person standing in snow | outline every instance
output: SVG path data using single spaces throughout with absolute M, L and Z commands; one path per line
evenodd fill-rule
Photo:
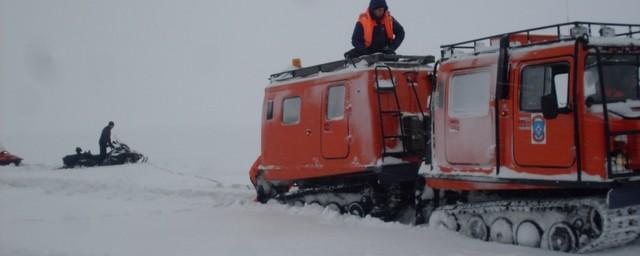
M 103 161 L 106 157 L 106 148 L 109 147 L 113 148 L 113 145 L 111 141 L 111 130 L 112 130 L 114 126 L 114 122 L 110 121 L 107 126 L 103 129 L 101 135 L 99 139 L 100 155 L 100 160 Z
M 390 13 L 385 0 L 371 0 L 368 8 L 360 15 L 352 36 L 352 44 L 354 48 L 343 55 L 348 59 L 376 53 L 394 54 L 404 40 L 405 34 L 403 27 Z

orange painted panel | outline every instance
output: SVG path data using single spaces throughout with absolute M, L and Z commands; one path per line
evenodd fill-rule
M 347 105 L 349 101 L 347 83 L 339 83 L 336 85 L 331 85 L 326 87 L 325 91 L 322 116 L 318 118 L 323 119 L 322 129 L 322 154 L 324 158 L 329 159 L 346 158 L 349 154 L 350 145 L 349 136 L 349 114 L 347 110 Z
M 375 88 L 375 71 L 371 68 L 348 72 L 328 73 L 317 77 L 295 80 L 266 88 L 265 93 L 262 127 L 262 147 L 259 168 L 263 171 L 267 180 L 288 182 L 292 181 L 370 171 L 370 167 L 375 167 L 381 163 L 383 142 L 378 107 L 378 93 Z M 428 98 L 431 92 L 430 69 L 394 69 L 392 73 L 400 102 L 402 112 L 411 115 L 417 115 L 421 109 L 428 114 Z M 283 124 L 283 100 L 291 97 L 301 97 L 300 121 L 292 124 Z M 328 110 L 329 89 L 344 84 L 344 101 L 341 107 L 342 115 L 331 116 L 329 112 L 336 113 L 336 108 Z M 398 119 L 391 118 L 384 121 L 385 133 L 397 131 L 399 127 Z M 381 95 L 383 107 L 391 107 L 393 95 L 384 91 Z M 422 160 L 415 157 L 406 157 L 405 161 L 417 163 Z M 411 76 L 411 87 L 405 76 L 409 72 L 415 73 Z M 273 113 L 269 116 L 268 109 L 272 100 Z M 386 147 L 395 147 L 394 141 L 388 141 Z
M 521 109 L 522 106 L 527 105 L 520 102 L 526 100 L 521 97 L 523 89 L 522 71 L 529 66 L 530 70 L 538 67 L 543 68 L 549 65 L 566 65 L 572 71 L 572 58 L 556 58 L 538 59 L 534 61 L 523 60 L 524 64 L 519 65 L 520 68 L 514 70 L 516 83 L 520 86 L 515 86 L 513 106 L 517 114 L 513 116 L 515 124 L 513 128 L 514 136 L 514 157 L 517 165 L 525 167 L 539 167 L 570 168 L 575 164 L 576 156 L 574 138 L 574 122 L 573 113 L 560 113 L 556 119 L 545 119 L 540 112 L 532 112 Z M 573 75 L 569 75 L 567 92 L 572 92 Z M 549 174 L 558 174 L 557 171 L 550 171 Z M 564 96 L 569 98 L 573 94 L 569 94 Z M 569 169 L 564 173 L 570 173 Z M 527 99 L 530 100 L 541 100 L 539 99 Z

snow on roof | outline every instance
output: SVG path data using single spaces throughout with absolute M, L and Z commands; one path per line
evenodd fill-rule
M 290 73 L 285 72 L 292 70 L 287 70 L 283 73 L 281 73 L 277 76 L 270 78 L 270 83 L 266 88 L 272 87 L 276 87 L 281 85 L 288 84 L 294 82 L 298 82 L 306 80 L 315 79 L 332 75 L 344 74 L 349 73 L 356 71 L 361 71 L 369 69 L 373 69 L 373 67 L 369 66 L 366 61 L 363 60 L 353 65 L 349 65 L 344 68 L 337 71 L 325 72 L 320 71 L 314 74 L 302 77 L 295 77 Z
M 596 38 L 591 38 L 589 39 L 589 43 L 590 45 L 599 46 L 617 46 L 621 47 L 628 46 L 633 46 L 640 47 L 640 39 L 632 38 L 622 38 L 618 37 L 614 38 L 594 37 Z
M 509 52 L 512 56 L 517 54 L 546 49 L 561 47 L 575 44 L 574 41 L 560 41 L 554 43 L 546 44 L 542 44 L 530 46 L 513 48 L 509 49 Z M 457 51 L 450 55 L 445 56 L 446 59 L 455 60 L 459 61 L 469 59 L 475 59 L 481 56 L 485 56 L 491 54 L 498 54 L 498 48 L 493 49 L 485 48 L 483 52 L 463 51 Z
M 640 34 L 640 24 L 628 24 L 606 23 L 576 21 L 528 29 L 495 35 L 441 46 L 441 55 L 443 59 L 472 57 L 476 55 L 490 53 L 498 52 L 503 39 L 508 39 L 509 42 L 507 47 L 511 49 L 517 49 L 522 48 L 531 49 L 532 46 L 547 45 L 557 46 L 558 42 L 569 42 L 574 43 L 579 38 L 587 37 L 593 42 L 592 45 L 613 46 L 636 46 L 640 45 L 640 39 L 633 38 L 633 36 Z M 628 29 L 628 33 L 620 33 L 616 34 L 616 30 L 626 32 Z M 593 31 L 598 31 L 597 36 Z
M 613 38 L 593 37 L 589 39 L 589 45 L 596 46 L 600 46 L 623 47 L 627 46 L 640 47 L 640 39 L 632 38 Z M 458 60 L 471 59 L 475 58 L 479 55 L 484 54 L 497 53 L 499 48 L 490 48 L 486 47 L 484 48 L 480 48 L 481 51 L 455 51 L 453 54 L 449 53 L 444 57 L 446 58 Z M 554 43 L 512 48 L 508 51 L 512 54 L 516 54 L 520 53 L 559 47 L 569 45 L 573 45 L 576 41 L 560 41 Z
M 379 59 L 387 56 L 381 55 L 372 55 L 354 59 L 353 62 L 344 61 L 344 64 L 339 61 L 321 65 L 308 67 L 315 70 L 301 75 L 294 74 L 295 70 L 285 70 L 280 73 L 272 75 L 269 79 L 270 83 L 267 88 L 275 87 L 295 82 L 299 82 L 308 80 L 357 72 L 372 70 L 377 66 L 389 66 L 397 70 L 411 70 L 422 69 L 433 70 L 432 66 L 428 64 L 433 62 L 433 56 L 405 56 L 397 55 L 398 61 L 386 61 L 383 59 Z M 329 65 L 329 71 L 323 71 L 323 65 Z M 418 61 L 412 61 L 413 58 L 418 58 Z M 306 68 L 298 69 L 299 72 Z
M 576 43 L 573 41 L 561 41 L 556 43 L 546 44 L 536 45 L 528 47 L 517 48 L 510 50 L 511 55 L 512 54 L 528 52 L 539 50 L 543 50 L 553 48 L 561 47 L 566 46 L 573 45 Z

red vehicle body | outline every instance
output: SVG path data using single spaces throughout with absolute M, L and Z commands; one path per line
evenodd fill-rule
M 13 164 L 17 166 L 20 165 L 20 164 L 22 160 L 21 158 L 11 154 L 7 151 L 3 149 L 0 149 L 0 165 L 6 165 Z
M 434 95 L 433 119 L 435 144 L 443 146 L 434 148 L 434 171 L 428 175 L 427 184 L 436 189 L 477 190 L 505 190 L 610 187 L 612 183 L 633 182 L 640 176 L 639 123 L 640 109 L 633 103 L 621 106 L 623 114 L 611 108 L 609 115 L 603 115 L 603 109 L 621 102 L 627 103 L 639 99 L 637 60 L 640 48 L 631 44 L 616 48 L 630 38 L 611 38 L 604 40 L 579 38 L 575 40 L 563 41 L 557 36 L 530 36 L 529 46 L 511 49 L 504 63 L 500 63 L 500 51 L 453 56 L 443 59 L 438 70 L 438 85 Z M 607 82 L 628 83 L 622 86 L 626 93 L 614 97 L 606 92 L 602 94 L 596 90 L 608 90 Z M 541 96 L 558 96 L 552 99 L 559 103 L 548 117 L 544 111 Z M 463 90 L 454 90 L 455 79 L 474 78 L 472 86 Z M 507 38 L 509 45 L 522 45 L 525 34 L 515 34 Z M 475 98 L 476 105 L 455 104 L 459 98 Z M 589 103 L 592 96 L 606 95 L 604 102 Z M 605 88 L 599 86 L 598 76 L 605 76 Z M 443 53 L 462 45 L 444 46 Z M 547 76 L 543 82 L 535 73 L 543 73 Z M 500 68 L 504 69 L 502 81 L 498 78 Z M 605 66 L 602 74 L 598 74 L 598 66 Z M 552 88 L 553 93 L 543 91 Z M 588 95 L 590 88 L 595 90 Z M 465 86 L 464 81 L 458 86 Z
M 361 58 L 350 63 L 338 62 L 272 75 L 272 83 L 265 92 L 262 132 L 262 154 L 252 168 L 250 176 L 261 202 L 272 198 L 292 204 L 314 203 L 359 215 L 369 214 L 388 220 L 401 220 L 405 208 L 412 209 L 418 221 L 428 219 L 431 225 L 440 225 L 478 239 L 569 252 L 586 252 L 626 244 L 638 238 L 640 229 L 640 40 L 633 37 L 640 33 L 640 25 L 573 22 L 497 35 L 455 44 L 442 46 L 442 57 L 432 68 L 424 58 L 417 62 L 399 57 L 389 61 L 380 60 L 391 56 L 373 56 L 364 66 Z M 343 86 L 337 118 L 327 113 L 335 111 L 331 89 Z M 300 107 L 288 121 L 289 111 L 283 105 Z
M 323 74 L 309 79 L 275 82 L 265 90 L 265 94 L 262 133 L 262 155 L 252 170 L 251 178 L 254 184 L 259 170 L 266 180 L 288 183 L 305 179 L 355 174 L 363 172 L 385 172 L 388 168 L 395 167 L 394 172 L 405 172 L 410 176 L 416 174 L 422 159 L 419 152 L 409 153 L 398 136 L 403 125 L 396 115 L 403 111 L 406 125 L 420 125 L 426 109 L 416 102 L 422 102 L 426 104 L 431 87 L 429 80 L 432 68 L 419 64 L 409 64 L 411 68 L 386 69 L 369 66 L 346 71 Z M 293 120 L 285 120 L 285 101 L 299 101 L 292 105 L 298 116 Z M 390 162 L 394 156 L 407 160 L 401 164 L 393 163 L 384 163 L 386 156 Z M 389 77 L 394 76 L 393 85 Z M 412 145 L 419 149 L 423 145 Z

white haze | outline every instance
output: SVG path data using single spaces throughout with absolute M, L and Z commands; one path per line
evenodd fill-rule
M 32 163 L 59 164 L 61 156 L 72 152 L 76 145 L 96 152 L 98 132 L 110 119 L 116 122 L 115 135 L 158 162 L 193 165 L 213 173 L 222 170 L 244 174 L 259 152 L 259 129 L 262 95 L 268 75 L 288 66 L 292 57 L 301 57 L 305 66 L 338 59 L 350 48 L 350 38 L 357 15 L 367 6 L 369 0 L 281 0 L 259 1 L 237 0 L 220 1 L 202 0 L 0 0 L 0 143 Z M 565 1 L 552 0 L 532 1 L 493 0 L 487 1 L 403 1 L 389 1 L 391 13 L 405 26 L 407 37 L 398 53 L 438 55 L 438 45 L 524 28 L 574 20 L 640 23 L 637 15 L 640 5 L 636 0 L 595 1 L 571 0 L 567 11 Z
M 362 219 L 314 207 L 295 208 L 277 204 L 262 205 L 254 202 L 254 192 L 248 181 L 248 169 L 259 153 L 262 96 L 269 75 L 289 66 L 291 57 L 301 57 L 306 66 L 339 59 L 350 46 L 350 38 L 357 15 L 367 6 L 369 0 L 227 0 L 0 0 L 0 145 L 26 159 L 21 167 L 0 167 L 0 255 L 319 255 L 523 255 L 561 255 L 528 248 L 481 242 L 431 227 L 386 223 L 369 217 Z M 514 30 L 566 21 L 568 13 L 570 19 L 638 23 L 639 0 L 615 1 L 571 0 L 567 13 L 564 1 L 552 0 L 524 1 L 504 0 L 462 1 L 388 0 L 392 12 L 407 30 L 407 38 L 398 53 L 438 55 L 438 45 Z M 148 164 L 52 171 L 62 165 L 61 156 L 72 153 L 76 145 L 96 152 L 99 133 L 109 120 L 116 121 L 114 136 L 150 157 Z M 639 241 L 627 247 L 600 252 L 592 255 L 624 256 L 638 255 Z

